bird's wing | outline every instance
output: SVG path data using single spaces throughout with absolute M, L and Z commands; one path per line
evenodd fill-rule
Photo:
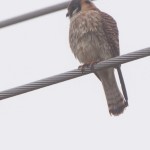
M 118 56 L 119 54 L 120 56 L 119 45 L 119 34 L 116 21 L 109 15 L 103 12 L 100 12 L 102 17 L 102 19 L 103 29 L 108 42 L 111 47 L 112 55 L 114 57 Z
M 120 55 L 119 42 L 119 34 L 116 21 L 109 15 L 103 12 L 101 12 L 102 19 L 103 29 L 108 42 L 111 47 L 111 52 L 113 57 L 115 57 L 119 55 Z M 120 66 L 116 67 L 116 69 L 117 69 L 120 81 L 123 93 L 127 103 L 128 103 L 128 98 L 126 88 L 123 77 Z

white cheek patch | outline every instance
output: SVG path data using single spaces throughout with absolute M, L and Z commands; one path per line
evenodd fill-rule
M 74 15 L 78 12 L 78 8 L 77 8 L 73 11 L 72 15 Z

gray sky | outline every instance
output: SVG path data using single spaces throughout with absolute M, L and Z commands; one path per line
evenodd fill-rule
M 149 57 L 122 65 L 122 68 L 126 84 L 129 98 L 129 106 L 121 116 L 117 117 L 112 117 L 109 115 L 105 97 L 102 86 L 96 77 L 92 74 L 35 91 L 11 98 L 0 102 L 0 150 L 28 150 L 32 149 L 41 150 L 84 150 L 82 149 L 91 150 L 107 149 L 124 150 L 129 149 L 146 150 L 150 149 L 149 141 L 150 135 L 150 123 L 149 119 L 150 109 L 149 110 L 150 103 L 149 88 L 150 80 Z M 3 90 L 64 72 L 77 68 L 79 63 L 74 57 L 69 47 L 68 38 L 69 20 L 65 17 L 66 10 L 57 13 L 48 15 L 9 27 L 0 30 L 0 45 L 1 49 L 0 62 L 0 67 L 1 71 L 0 78 L 0 90 Z M 150 12 L 148 0 L 139 1 L 135 0 L 130 1 L 110 0 L 105 1 L 101 0 L 95 2 L 98 8 L 110 14 L 116 19 L 120 33 L 120 42 L 121 54 L 123 54 L 144 48 L 150 46 L 149 38 L 150 28 L 149 16 Z M 51 5 L 55 3 L 62 2 L 61 0 L 50 1 L 36 0 L 0 0 L 0 20 L 1 20 Z

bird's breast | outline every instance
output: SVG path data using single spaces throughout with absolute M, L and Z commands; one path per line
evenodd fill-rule
M 92 10 L 88 11 L 82 11 L 73 16 L 70 20 L 70 25 L 69 38 L 70 46 L 76 58 L 78 58 L 79 61 L 83 63 L 88 63 L 94 61 L 107 59 L 111 57 L 109 51 L 110 47 L 107 41 L 105 34 L 103 30 L 102 18 L 101 17 L 100 12 Z

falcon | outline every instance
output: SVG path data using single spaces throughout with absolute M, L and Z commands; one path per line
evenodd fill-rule
M 66 16 L 70 18 L 69 41 L 71 49 L 74 55 L 80 62 L 81 63 L 85 65 L 90 65 L 94 63 L 106 60 L 120 55 L 119 44 L 119 39 L 118 30 L 116 22 L 111 16 L 106 13 L 101 11 L 89 0 L 72 0 L 69 5 L 68 7 L 68 11 L 66 15 Z M 109 110 L 109 114 L 116 116 L 121 114 L 128 105 L 127 99 L 128 101 L 128 99 L 124 82 L 120 66 L 115 67 L 117 68 L 122 88 L 123 92 L 123 95 L 120 91 L 117 84 L 114 72 L 114 68 L 109 68 L 102 70 L 94 72 L 97 77 L 99 78 L 102 83 L 106 97 Z

